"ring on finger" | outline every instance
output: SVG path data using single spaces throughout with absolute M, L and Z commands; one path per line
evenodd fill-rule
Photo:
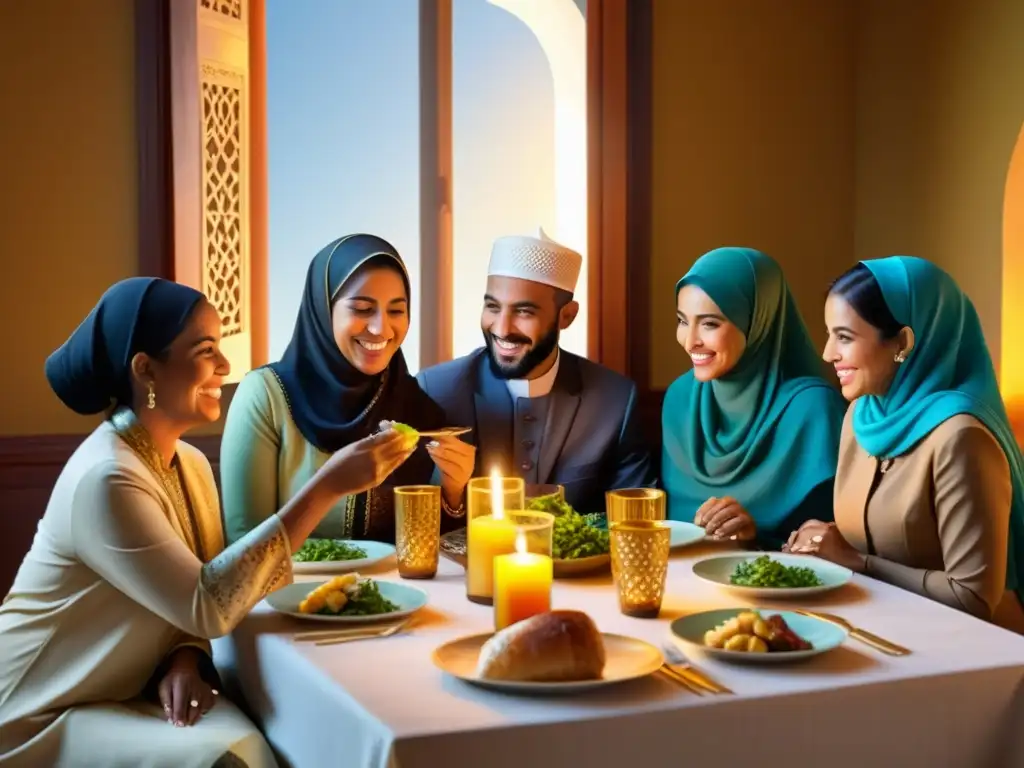
M 811 542 L 816 543 L 821 543 L 823 540 L 823 536 L 819 535 L 814 535 L 816 536 L 811 537 Z

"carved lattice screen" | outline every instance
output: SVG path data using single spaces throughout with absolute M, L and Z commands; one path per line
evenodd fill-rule
M 172 48 L 176 48 L 179 61 L 187 64 L 174 70 L 180 80 L 175 89 L 175 251 L 176 279 L 201 289 L 222 314 L 222 349 L 232 364 L 231 382 L 236 382 L 251 368 L 252 354 L 251 262 L 249 100 L 248 0 L 173 0 Z

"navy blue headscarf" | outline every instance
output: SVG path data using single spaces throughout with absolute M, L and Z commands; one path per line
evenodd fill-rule
M 97 415 L 115 404 L 127 406 L 131 405 L 131 360 L 139 352 L 154 356 L 163 353 L 184 329 L 193 310 L 205 295 L 190 287 L 158 278 L 137 277 L 120 281 L 106 291 L 89 314 L 63 345 L 50 355 L 45 364 L 45 374 L 52 389 L 66 406 L 82 415 Z
M 309 267 L 293 336 L 280 361 L 270 364 L 286 393 L 292 418 L 305 439 L 322 451 L 333 452 L 374 432 L 381 420 L 399 421 L 422 430 L 443 427 L 444 412 L 420 387 L 409 371 L 401 349 L 396 351 L 384 373 L 373 376 L 361 372 L 344 357 L 335 340 L 332 321 L 332 306 L 344 283 L 369 262 L 391 264 L 402 276 L 411 308 L 410 282 L 403 262 L 395 247 L 381 238 L 367 234 L 355 234 L 333 240 L 315 256 Z

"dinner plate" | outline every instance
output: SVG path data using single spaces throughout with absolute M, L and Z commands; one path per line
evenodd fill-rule
M 281 613 L 301 619 L 324 622 L 350 624 L 370 623 L 406 617 L 424 607 L 428 601 L 428 596 L 423 590 L 404 584 L 376 579 L 381 595 L 398 606 L 398 610 L 386 613 L 362 616 L 354 616 L 323 614 L 308 614 L 299 612 L 298 607 L 300 602 L 311 592 L 326 581 L 306 581 L 293 583 L 268 595 L 266 599 L 270 606 Z
M 366 557 L 352 560 L 293 562 L 293 572 L 299 574 L 320 573 L 344 573 L 358 570 L 372 566 L 386 559 L 395 553 L 395 546 L 390 544 L 372 541 L 352 540 L 336 540 L 354 547 L 358 547 L 366 552 Z
M 609 567 L 611 560 L 610 553 L 606 553 L 588 557 L 572 559 L 553 559 L 553 575 L 557 578 L 569 578 L 591 574 Z
M 504 692 L 531 695 L 552 695 L 578 693 L 617 684 L 647 676 L 660 669 L 664 661 L 661 651 L 654 646 L 641 640 L 620 635 L 601 633 L 607 655 L 603 678 L 595 680 L 560 682 L 519 682 L 483 679 L 477 676 L 476 671 L 481 648 L 493 634 L 482 634 L 459 638 L 436 648 L 432 655 L 433 663 L 446 673 L 467 683 L 481 687 Z
M 715 658 L 743 663 L 760 664 L 786 663 L 806 659 L 826 653 L 839 647 L 849 637 L 846 630 L 831 623 L 791 611 L 754 609 L 748 607 L 712 610 L 693 614 L 674 620 L 670 626 L 673 637 L 685 646 Z M 703 640 L 705 633 L 719 626 L 740 613 L 756 610 L 765 618 L 779 614 L 794 632 L 812 645 L 812 649 L 800 651 L 757 653 L 727 650 L 705 646 Z
M 706 538 L 706 534 L 705 529 L 692 523 L 673 520 L 665 520 L 661 521 L 670 528 L 670 547 L 674 549 L 684 547 L 702 541 Z
M 846 568 L 822 559 L 807 555 L 797 555 L 781 553 L 746 553 L 713 556 L 694 563 L 692 567 L 693 573 L 699 578 L 733 592 L 750 597 L 776 599 L 803 597 L 819 594 L 842 587 L 852 579 L 852 572 Z M 788 567 L 806 567 L 814 571 L 822 583 L 818 586 L 789 588 L 767 587 L 750 587 L 731 584 L 730 578 L 737 565 L 751 561 L 765 554 Z

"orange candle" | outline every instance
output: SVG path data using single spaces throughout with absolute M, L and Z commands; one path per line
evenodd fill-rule
M 516 527 L 510 520 L 487 515 L 469 520 L 467 538 L 467 598 L 474 602 L 490 605 L 493 599 L 493 576 L 495 572 L 493 561 L 496 556 L 515 552 Z
M 517 536 L 515 553 L 494 556 L 493 588 L 495 612 L 495 631 L 499 631 L 514 623 L 551 610 L 551 595 L 553 575 L 553 565 L 551 557 L 527 552 L 525 535 L 521 532 Z

